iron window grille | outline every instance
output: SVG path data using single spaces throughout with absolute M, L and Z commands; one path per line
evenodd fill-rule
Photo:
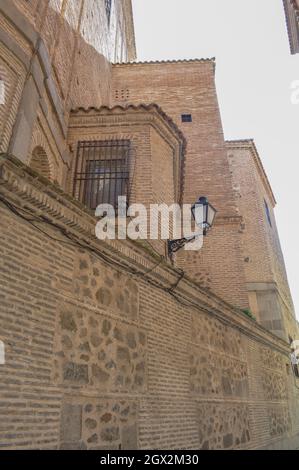
M 124 196 L 129 197 L 129 181 L 130 171 L 129 167 L 130 147 L 130 141 L 126 140 L 108 140 L 106 141 L 82 141 L 78 142 L 75 170 L 73 192 L 73 196 L 87 207 L 93 210 L 100 204 L 106 203 L 113 205 L 117 210 L 118 196 Z

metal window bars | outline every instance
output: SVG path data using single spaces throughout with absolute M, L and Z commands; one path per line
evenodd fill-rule
M 118 196 L 125 196 L 129 199 L 130 168 L 130 140 L 106 140 L 102 141 L 78 141 L 76 158 L 73 191 L 73 196 L 90 209 L 94 210 L 100 204 L 107 203 L 113 205 L 117 210 Z

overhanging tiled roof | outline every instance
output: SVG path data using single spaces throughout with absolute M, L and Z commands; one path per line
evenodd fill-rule
M 210 62 L 214 64 L 214 66 L 216 61 L 215 57 L 211 58 L 201 58 L 187 59 L 161 60 L 153 61 L 155 60 L 147 61 L 138 61 L 122 63 L 116 63 L 112 65 L 115 66 L 126 66 L 147 65 L 147 64 L 151 65 L 159 64 L 178 64 L 182 63 L 186 64 L 191 63 L 205 63 Z
M 121 112 L 140 111 L 155 111 L 163 120 L 167 122 L 169 126 L 175 133 L 182 143 L 183 153 L 185 153 L 186 149 L 187 143 L 186 139 L 183 133 L 171 118 L 163 111 L 161 107 L 154 103 L 148 104 L 140 103 L 142 104 L 135 105 L 131 104 L 123 106 L 124 105 L 116 105 L 112 107 L 104 106 L 98 108 L 94 107 L 87 107 L 89 108 L 79 107 L 71 110 L 71 115 L 76 114 L 80 112 L 88 113 L 93 111 L 100 114 L 104 114 L 108 112 L 114 112 L 118 110 Z

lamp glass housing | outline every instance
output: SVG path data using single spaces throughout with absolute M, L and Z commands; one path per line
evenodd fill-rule
M 217 212 L 215 208 L 209 203 L 207 198 L 205 197 L 200 197 L 197 202 L 193 205 L 191 209 L 193 217 L 197 225 L 201 225 L 203 228 L 205 232 L 211 228 L 212 226 Z M 199 222 L 196 218 L 196 209 L 198 206 L 202 206 L 202 220 Z

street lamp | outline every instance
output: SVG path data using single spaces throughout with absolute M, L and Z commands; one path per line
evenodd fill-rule
M 203 231 L 203 235 L 206 236 L 208 231 L 210 230 L 212 226 L 217 212 L 215 208 L 209 203 L 207 197 L 200 197 L 198 201 L 193 205 L 191 209 L 193 217 L 195 221 L 198 226 L 202 226 Z M 197 207 L 201 209 L 202 206 L 203 211 L 203 215 L 200 210 L 198 214 L 202 215 L 202 220 L 196 220 Z
M 213 224 L 217 211 L 208 201 L 207 197 L 200 197 L 196 203 L 191 207 L 191 212 L 197 226 L 201 227 L 203 231 L 203 235 L 206 236 L 208 232 L 211 228 Z M 182 248 L 188 243 L 194 240 L 199 235 L 193 235 L 193 236 L 175 240 L 168 240 L 168 252 L 169 256 L 178 251 Z

